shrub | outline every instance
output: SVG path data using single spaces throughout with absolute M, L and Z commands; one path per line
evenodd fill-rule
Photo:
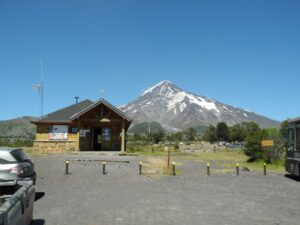
M 263 155 L 262 153 L 262 149 L 261 144 L 262 136 L 260 132 L 256 132 L 246 137 L 246 141 L 244 150 L 246 155 L 249 156 L 251 161 L 259 159 L 261 159 Z

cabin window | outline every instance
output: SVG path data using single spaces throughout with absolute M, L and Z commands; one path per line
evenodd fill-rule
M 111 139 L 111 129 L 109 128 L 102 128 L 102 137 L 103 141 L 110 141 Z
M 78 128 L 74 127 L 73 128 L 72 126 L 71 131 L 70 133 L 75 134 L 78 132 Z

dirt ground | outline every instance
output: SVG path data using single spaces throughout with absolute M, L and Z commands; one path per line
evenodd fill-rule
M 280 174 L 270 173 L 265 177 L 262 173 L 246 172 L 241 172 L 239 177 L 232 173 L 206 175 L 206 164 L 187 160 L 181 160 L 180 174 L 176 176 L 167 176 L 153 177 L 138 174 L 138 163 L 145 158 L 122 156 L 106 156 L 98 154 L 79 154 L 77 155 L 54 155 L 33 157 L 38 175 L 37 184 L 37 194 L 40 199 L 35 202 L 34 214 L 35 224 L 42 224 L 43 220 L 48 225 L 107 225 L 122 224 L 127 225 L 140 224 L 147 225 L 158 224 L 167 225 L 198 224 L 215 225 L 219 224 L 238 225 L 298 225 L 300 220 L 300 181 Z M 130 162 L 108 162 L 106 166 L 107 175 L 103 175 L 100 162 L 92 160 L 117 160 Z M 64 174 L 65 170 L 64 163 L 65 159 L 75 160 L 82 159 L 93 161 L 71 161 L 69 175 Z

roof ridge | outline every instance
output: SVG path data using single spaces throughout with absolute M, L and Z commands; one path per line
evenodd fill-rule
M 71 120 L 75 119 L 75 118 L 80 116 L 87 112 L 89 110 L 97 106 L 102 103 L 109 107 L 110 108 L 122 117 L 129 121 L 131 121 L 131 119 L 123 112 L 116 107 L 114 106 L 103 98 L 100 98 L 92 104 L 83 109 L 77 113 L 73 114 L 70 118 Z

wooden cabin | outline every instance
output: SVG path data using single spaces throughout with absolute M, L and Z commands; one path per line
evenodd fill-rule
M 126 133 L 132 121 L 121 111 L 103 99 L 93 102 L 89 100 L 85 100 L 49 114 L 36 121 L 31 121 L 38 126 L 34 143 L 34 151 L 45 152 L 83 151 L 126 151 Z

